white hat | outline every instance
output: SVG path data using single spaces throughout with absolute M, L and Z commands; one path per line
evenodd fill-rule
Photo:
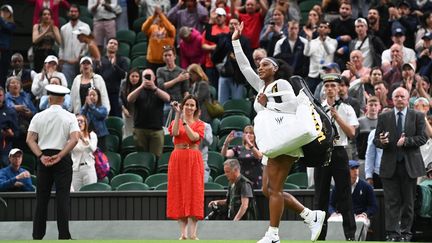
M 48 95 L 60 96 L 64 96 L 66 94 L 70 93 L 70 90 L 66 87 L 59 85 L 51 84 L 49 84 L 45 86 L 46 91 L 47 89 Z
M 48 55 L 45 60 L 44 63 L 48 63 L 54 61 L 57 65 L 58 63 L 58 58 L 56 56 L 52 55 Z
M 222 15 L 226 16 L 226 12 L 225 9 L 221 8 L 216 8 L 215 13 L 218 15 Z
M 12 148 L 14 149 L 11 149 L 9 153 L 9 157 L 13 155 L 14 155 L 19 152 L 19 153 L 23 154 L 23 151 L 21 149 L 17 148 Z
M 355 24 L 363 23 L 366 27 L 368 25 L 366 19 L 362 18 L 358 18 L 355 20 Z
M 87 35 L 87 36 L 91 34 L 91 31 L 88 25 L 81 25 L 83 26 L 79 26 L 77 30 L 72 31 L 73 34 L 80 35 L 80 34 Z
M 86 61 L 90 62 L 91 66 L 93 64 L 92 59 L 90 57 L 86 56 L 82 57 L 80 60 L 80 64 L 81 64 L 85 61 Z
M 409 66 L 408 67 L 415 71 L 415 68 L 413 64 L 409 63 L 404 63 L 402 66 L 402 71 L 405 67 Z
M 5 4 L 6 5 L 2 5 L 0 8 L 1 10 L 6 9 L 12 14 L 13 14 L 13 9 L 11 5 Z

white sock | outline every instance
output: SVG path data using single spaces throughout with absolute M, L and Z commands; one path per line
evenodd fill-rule
M 268 231 L 270 233 L 276 235 L 278 235 L 278 227 L 275 227 L 269 226 Z
M 305 207 L 304 209 L 300 214 L 300 216 L 304 219 L 305 219 L 309 216 L 312 211 L 309 209 Z

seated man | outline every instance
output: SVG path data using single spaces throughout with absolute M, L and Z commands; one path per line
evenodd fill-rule
M 372 186 L 362 179 L 359 178 L 359 168 L 360 164 L 355 160 L 350 160 L 349 163 L 350 170 L 351 184 L 352 198 L 353 210 L 355 217 L 356 222 L 364 222 L 364 227 L 359 237 L 362 241 L 366 240 L 367 232 L 370 225 L 370 218 L 375 214 L 377 210 L 377 206 L 376 199 Z M 342 222 L 342 216 L 338 213 L 337 208 L 335 201 L 335 195 L 337 192 L 336 186 L 332 191 L 330 199 L 329 210 L 330 217 L 327 222 Z
M 213 208 L 222 207 L 227 207 L 227 215 L 225 218 L 236 221 L 241 220 L 252 220 L 256 219 L 256 210 L 252 187 L 252 183 L 245 177 L 240 173 L 240 164 L 238 160 L 234 159 L 229 159 L 224 162 L 224 166 L 225 176 L 228 178 L 229 182 L 228 190 L 226 199 L 211 201 L 208 206 Z
M 17 148 L 13 148 L 9 153 L 9 157 L 10 165 L 0 170 L 0 191 L 34 191 L 30 177 L 30 173 L 26 170 L 20 167 L 22 162 L 23 156 L 23 151 Z

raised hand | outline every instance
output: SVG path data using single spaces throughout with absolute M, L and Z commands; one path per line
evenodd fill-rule
M 242 22 L 241 21 L 240 25 L 234 26 L 235 29 L 232 35 L 232 40 L 236 40 L 240 38 L 242 31 L 244 27 L 244 23 Z

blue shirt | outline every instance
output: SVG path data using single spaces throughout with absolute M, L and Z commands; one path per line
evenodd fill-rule
M 18 180 L 17 181 L 16 176 L 25 171 L 27 171 L 25 169 L 21 168 L 18 169 L 18 171 L 14 171 L 12 167 L 9 165 L 9 166 L 4 168 L 0 170 L 0 191 L 34 191 L 32 184 L 31 178 L 26 178 Z M 15 187 L 14 184 L 18 181 L 24 184 L 23 185 L 22 187 Z

